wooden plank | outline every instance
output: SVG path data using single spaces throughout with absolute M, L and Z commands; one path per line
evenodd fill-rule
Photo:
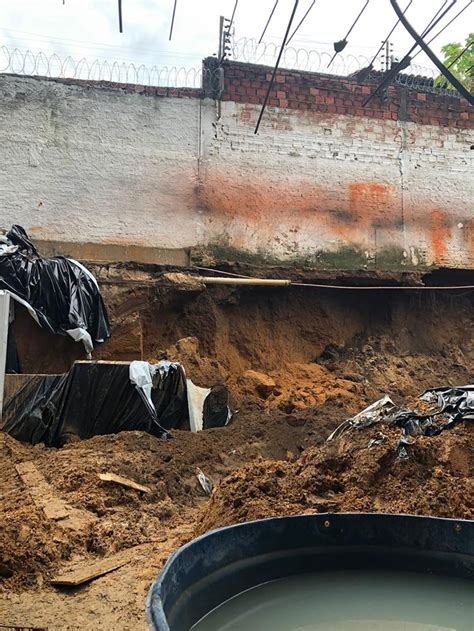
M 51 584 L 56 586 L 71 587 L 80 585 L 100 577 L 117 569 L 128 563 L 130 559 L 124 559 L 122 554 L 121 558 L 115 556 L 93 563 L 86 561 L 72 570 L 56 576 L 51 580 Z
M 97 474 L 102 481 L 113 482 L 123 486 L 147 493 L 151 492 L 151 489 L 149 487 L 141 485 L 133 481 L 118 475 L 110 472 Z

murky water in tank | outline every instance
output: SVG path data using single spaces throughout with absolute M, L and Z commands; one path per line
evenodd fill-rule
M 474 581 L 404 572 L 333 572 L 300 575 L 267 583 L 242 593 L 219 606 L 192 627 L 192 631 L 345 631 L 474 631 Z

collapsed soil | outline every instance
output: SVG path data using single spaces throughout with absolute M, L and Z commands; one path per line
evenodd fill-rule
M 377 297 L 358 298 L 296 293 L 218 291 L 164 299 L 157 305 L 132 313 L 130 327 L 116 315 L 118 335 L 100 352 L 112 358 L 122 348 L 121 359 L 168 359 L 182 362 L 193 381 L 201 386 L 227 385 L 234 416 L 230 426 L 194 434 L 174 431 L 172 440 L 164 441 L 136 431 L 67 444 L 61 450 L 23 444 L 0 434 L 0 623 L 54 629 L 144 629 L 143 607 L 147 589 L 169 554 L 182 543 L 209 529 L 253 518 L 312 512 L 362 511 L 401 512 L 473 519 L 473 490 L 472 425 L 461 424 L 435 437 L 413 439 L 408 460 L 400 460 L 394 451 L 399 431 L 384 427 L 348 434 L 328 444 L 325 438 L 342 421 L 387 393 L 399 404 L 412 399 L 428 387 L 469 384 L 474 356 L 472 302 L 470 296 L 450 299 Z M 86 527 L 66 529 L 46 515 L 18 474 L 14 465 L 32 461 L 57 498 L 93 517 Z M 52 576 L 76 563 L 104 558 L 117 553 L 129 554 L 127 565 L 67 594 L 51 586 Z M 115 473 L 151 488 L 149 494 L 99 480 L 98 473 Z M 198 466 L 215 485 L 210 499 L 206 496 L 196 476 Z M 130 332 L 140 323 L 139 356 L 135 355 Z M 369 440 L 382 431 L 384 441 L 369 448 Z
M 233 473 L 223 480 L 201 512 L 202 517 L 195 534 L 201 534 L 214 528 L 259 518 L 307 513 L 338 512 L 376 512 L 403 513 L 469 519 L 474 518 L 474 465 L 471 448 L 474 426 L 466 424 L 435 437 L 416 437 L 408 447 L 409 456 L 407 460 L 397 457 L 396 444 L 400 436 L 399 429 L 373 427 L 364 431 L 354 431 L 321 446 L 311 448 L 293 462 L 278 462 L 261 459 Z M 369 441 L 375 438 L 384 442 L 369 447 Z

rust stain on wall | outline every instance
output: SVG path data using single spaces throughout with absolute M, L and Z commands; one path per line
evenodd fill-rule
M 431 219 L 430 236 L 433 258 L 433 262 L 437 265 L 441 263 L 446 253 L 446 240 L 451 237 L 451 230 L 447 215 L 443 212 L 437 209 L 433 209 L 431 212 Z
M 205 185 L 201 190 L 199 203 L 203 209 L 209 212 L 233 218 L 238 218 L 251 223 L 266 223 L 291 216 L 294 220 L 303 217 L 313 217 L 319 212 L 324 211 L 326 204 L 326 195 L 320 186 L 309 183 L 302 183 L 292 186 L 270 181 L 253 181 L 249 178 L 230 178 L 220 175 L 213 175 L 207 178 Z
M 347 185 L 346 203 L 343 210 L 336 211 L 331 214 L 331 227 L 337 235 L 348 242 L 355 243 L 364 238 L 364 245 L 370 242 L 373 238 L 375 228 L 397 228 L 401 221 L 394 202 L 394 187 L 389 185 L 375 182 L 352 182 Z
M 393 204 L 393 195 L 394 187 L 386 184 L 374 182 L 353 182 L 348 185 L 348 199 L 350 212 L 360 220 L 369 223 L 382 219 L 391 223 L 394 217 L 383 216 Z

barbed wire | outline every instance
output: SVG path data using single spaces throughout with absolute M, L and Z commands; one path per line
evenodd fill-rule
M 291 46 L 287 46 L 284 50 L 280 64 L 281 68 L 342 76 L 352 75 L 368 67 L 371 61 L 371 57 L 359 54 L 339 54 L 329 70 L 327 66 L 333 54 L 333 50 L 320 50 Z M 242 37 L 231 40 L 231 59 L 235 61 L 273 66 L 280 50 L 280 45 L 276 43 L 263 41 L 259 43 L 256 39 Z M 457 96 L 457 92 L 449 88 L 438 87 L 433 83 L 439 74 L 435 69 L 413 64 L 394 78 L 395 83 L 413 89 Z M 378 59 L 378 68 L 374 69 L 377 74 L 384 70 L 384 64 Z M 368 80 L 374 77 L 370 74 Z M 383 54 L 380 59 L 385 59 Z
M 2 45 L 0 49 L 0 73 L 95 81 L 99 81 L 160 87 L 185 88 L 204 88 L 208 84 L 213 91 L 220 89 L 222 79 L 216 68 L 191 67 L 166 65 L 162 66 L 86 58 L 75 59 L 69 55 L 63 58 L 56 53 L 9 47 Z M 288 46 L 284 51 L 281 64 L 281 68 L 342 76 L 350 76 L 367 67 L 371 61 L 368 56 L 354 54 L 338 55 L 329 73 L 327 66 L 332 54 L 328 51 Z M 242 37 L 231 41 L 230 59 L 234 61 L 273 66 L 279 51 L 279 45 Z M 395 77 L 394 82 L 409 88 L 453 96 L 459 95 L 456 91 L 448 87 L 435 86 L 437 74 L 434 69 L 413 65 Z M 380 79 L 380 70 L 376 70 L 367 76 L 368 80 Z
M 163 66 L 139 64 L 106 60 L 82 58 L 77 60 L 70 56 L 62 58 L 56 53 L 48 53 L 41 51 L 23 50 L 19 48 L 9 48 L 4 45 L 0 47 L 0 73 L 5 73 L 53 78 L 65 78 L 92 81 L 103 81 L 162 87 L 191 88 L 202 88 L 203 74 L 202 68 L 173 66 L 167 65 Z
M 280 45 L 276 43 L 263 41 L 259 43 L 253 38 L 240 37 L 231 41 L 231 58 L 235 61 L 273 66 L 280 50 Z M 314 72 L 324 72 L 332 56 L 332 52 L 291 46 L 287 46 L 283 52 L 280 67 L 290 69 Z M 350 55 L 340 56 L 338 63 L 331 68 L 331 74 L 340 74 L 345 75 L 353 73 L 368 65 L 370 59 L 362 55 Z

